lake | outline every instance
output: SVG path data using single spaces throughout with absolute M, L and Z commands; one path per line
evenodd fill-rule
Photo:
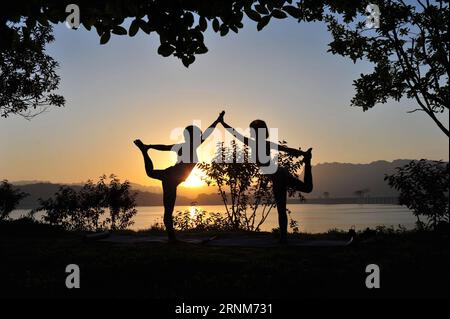
M 397 205 L 363 204 L 339 204 L 335 205 L 317 204 L 291 204 L 287 206 L 292 212 L 292 218 L 297 221 L 301 232 L 316 233 L 326 232 L 327 230 L 335 228 L 343 230 L 347 230 L 354 226 L 358 230 L 369 227 L 373 228 L 380 225 L 397 227 L 399 224 L 409 229 L 414 228 L 416 220 L 411 211 L 405 207 Z M 134 225 L 130 228 L 136 230 L 149 228 L 153 224 L 158 223 L 162 223 L 163 207 L 157 206 L 149 206 L 147 207 L 137 207 L 138 213 L 134 218 Z M 276 209 L 273 209 L 266 221 L 262 226 L 261 230 L 266 231 L 270 231 L 274 228 L 278 227 L 278 222 Z M 198 208 L 211 212 L 216 212 L 225 213 L 224 207 L 220 205 L 213 205 L 209 206 L 198 206 Z M 27 210 L 16 210 L 11 215 L 12 218 L 16 218 L 27 213 Z M 182 211 L 190 209 L 190 206 L 177 206 L 174 211 Z

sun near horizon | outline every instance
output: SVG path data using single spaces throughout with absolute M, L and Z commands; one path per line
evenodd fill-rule
M 195 167 L 186 180 L 182 183 L 179 185 L 189 188 L 198 188 L 202 187 L 207 186 L 206 182 L 204 180 L 205 176 L 206 177 L 205 173 L 202 170 L 197 167 Z

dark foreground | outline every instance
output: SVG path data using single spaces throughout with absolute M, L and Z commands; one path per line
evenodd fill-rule
M 355 297 L 448 297 L 449 281 L 449 248 L 448 233 L 404 232 L 384 232 L 373 234 L 357 245 L 346 247 L 274 247 L 268 248 L 216 247 L 188 244 L 141 243 L 121 244 L 85 240 L 82 234 L 64 232 L 48 226 L 25 222 L 9 222 L 0 224 L 0 297 L 68 297 L 136 297 L 158 299 L 174 298 L 219 300 L 223 298 L 244 299 L 292 299 L 326 297 L 336 298 Z M 68 264 L 76 264 L 80 267 L 81 288 L 68 290 L 65 285 L 66 275 L 65 269 Z M 381 289 L 367 289 L 365 283 L 366 275 L 365 269 L 368 264 L 376 264 L 380 267 Z M 321 235 L 309 235 L 310 239 L 342 238 L 343 234 L 325 234 Z M 234 236 L 228 233 L 221 236 Z

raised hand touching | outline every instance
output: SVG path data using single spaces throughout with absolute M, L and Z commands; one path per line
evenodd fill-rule
M 218 124 L 219 123 L 222 123 L 223 125 L 224 119 L 225 111 L 222 111 L 219 115 L 217 119 Z

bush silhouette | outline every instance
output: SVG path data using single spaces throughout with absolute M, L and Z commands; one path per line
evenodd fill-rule
M 261 173 L 257 164 L 249 161 L 249 148 L 245 145 L 242 147 L 238 146 L 236 142 L 232 141 L 229 147 L 220 142 L 215 157 L 210 164 L 203 163 L 198 166 L 206 173 L 205 182 L 209 185 L 216 186 L 224 204 L 229 227 L 236 230 L 240 229 L 252 231 L 258 231 L 267 218 L 269 214 L 276 205 L 271 186 L 271 181 L 268 176 Z M 298 177 L 299 170 L 303 163 L 287 153 L 279 152 L 278 157 L 279 165 L 287 169 L 293 176 Z M 303 198 L 299 192 L 289 190 L 288 195 L 293 196 L 297 195 L 301 198 Z M 297 223 L 291 219 L 291 227 L 298 229 Z M 286 144 L 285 141 L 280 144 Z
M 179 230 L 184 231 L 224 231 L 233 229 L 232 225 L 227 217 L 220 213 L 208 212 L 199 208 L 194 203 L 189 210 L 182 211 L 178 211 L 174 216 L 174 227 Z
M 40 207 L 33 212 L 44 211 L 43 220 L 49 224 L 62 226 L 66 230 L 80 231 L 119 230 L 125 229 L 133 224 L 132 217 L 137 213 L 135 201 L 135 194 L 130 192 L 130 183 L 126 181 L 122 183 L 112 174 L 109 179 L 105 176 L 100 177 L 99 181 L 95 185 L 92 181 L 88 181 L 79 191 L 75 191 L 73 188 L 66 186 L 61 187 L 54 197 L 46 200 L 40 200 Z
M 4 220 L 8 218 L 10 213 L 16 208 L 19 202 L 25 197 L 29 195 L 25 193 L 13 188 L 13 187 L 7 180 L 3 180 L 0 185 L 0 221 Z
M 419 226 L 423 223 L 419 217 L 425 217 L 426 221 L 425 226 L 430 226 L 436 229 L 441 222 L 449 223 L 449 163 L 445 163 L 441 161 L 429 161 L 423 159 L 419 161 L 413 161 L 403 167 L 397 169 L 397 173 L 385 177 L 390 186 L 400 191 L 399 203 L 406 206 L 413 211 L 417 219 Z

